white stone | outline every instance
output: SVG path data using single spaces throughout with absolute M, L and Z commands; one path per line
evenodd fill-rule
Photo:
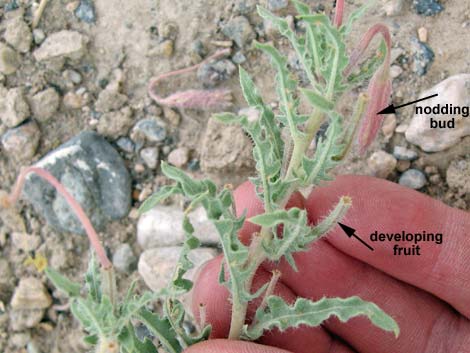
M 183 243 L 184 239 L 184 232 L 182 228 L 182 223 L 184 215 L 182 210 L 173 206 L 168 206 L 158 205 L 151 210 L 143 214 L 139 219 L 137 226 L 137 240 L 139 244 L 143 249 L 179 245 Z M 190 214 L 189 217 L 194 227 L 194 235 L 204 244 L 217 244 L 219 241 L 218 233 L 214 225 L 208 220 L 204 209 L 200 206 Z
M 380 150 L 375 152 L 369 157 L 368 161 L 368 165 L 372 172 L 374 176 L 381 178 L 385 178 L 391 173 L 392 173 L 396 166 L 397 160 L 390 154 L 384 151 Z
M 59 58 L 79 59 L 84 55 L 88 38 L 80 33 L 75 31 L 64 30 L 50 34 L 39 48 L 34 51 L 33 55 L 37 61 L 41 61 Z
M 30 113 L 29 107 L 25 99 L 22 88 L 13 88 L 8 90 L 4 96 L 0 98 L 0 117 L 4 124 L 8 127 L 13 127 L 17 126 L 27 119 Z
M 462 137 L 470 135 L 470 117 L 465 118 L 461 116 L 451 115 L 415 114 L 412 119 L 408 128 L 405 133 L 407 141 L 420 147 L 427 152 L 435 152 L 444 150 L 458 143 Z M 438 104 L 443 105 L 447 104 L 461 107 L 470 105 L 470 74 L 459 74 L 448 78 L 421 94 L 419 98 L 425 97 L 437 93 L 438 96 L 416 104 L 424 107 L 428 106 L 432 107 Z M 430 128 L 430 118 L 440 121 L 447 121 L 455 117 L 455 128 Z

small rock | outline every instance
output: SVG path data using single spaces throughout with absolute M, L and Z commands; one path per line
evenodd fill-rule
M 219 83 L 228 79 L 233 76 L 236 70 L 235 65 L 229 60 L 225 59 L 214 62 L 206 63 L 199 67 L 197 74 L 198 79 L 202 82 L 205 87 L 214 87 Z
M 170 108 L 166 107 L 164 107 L 163 110 L 165 119 L 173 126 L 175 127 L 179 126 L 181 120 L 181 116 L 174 110 Z
M 79 109 L 86 105 L 88 102 L 88 96 L 86 95 L 79 94 L 75 92 L 69 92 L 67 93 L 66 93 L 63 99 L 63 103 L 66 108 L 71 109 Z
M 424 27 L 420 27 L 417 32 L 418 32 L 418 37 L 419 41 L 424 42 L 424 43 L 427 42 L 428 34 L 428 32 L 426 28 Z
M 445 8 L 436 0 L 413 0 L 413 5 L 417 14 L 427 16 L 432 16 L 442 11 Z
M 108 87 L 101 91 L 95 104 L 95 109 L 99 112 L 107 112 L 115 110 L 122 108 L 127 101 L 127 96 L 118 92 L 117 87 L 115 89 L 114 85 L 108 85 Z
M 7 260 L 1 257 L 0 262 L 0 273 L 2 274 L 0 277 L 0 301 L 5 302 L 9 302 L 13 287 L 14 279 L 12 271 L 10 266 Z
M 404 0 L 390 0 L 385 3 L 383 8 L 387 16 L 395 16 L 400 15 L 403 9 L 403 6 Z
M 168 39 L 158 44 L 158 53 L 164 57 L 166 58 L 170 58 L 173 55 L 174 51 L 174 44 L 173 40 L 169 39 Z
M 173 206 L 168 206 L 158 205 L 151 210 L 143 214 L 139 219 L 137 226 L 137 240 L 140 246 L 144 249 L 159 247 L 178 245 L 182 244 L 184 240 L 184 232 L 182 226 L 184 215 L 182 210 Z M 219 243 L 219 235 L 214 225 L 207 217 L 205 210 L 201 206 L 189 214 L 190 220 L 195 230 L 194 234 L 203 244 L 214 245 Z
M 398 171 L 402 173 L 410 168 L 411 164 L 412 163 L 408 160 L 398 160 L 396 168 L 397 170 Z
M 238 51 L 232 56 L 232 60 L 235 64 L 239 65 L 243 63 L 247 60 L 244 54 L 240 51 Z
M 164 123 L 160 119 L 154 118 L 147 118 L 141 120 L 137 122 L 132 131 L 131 138 L 135 141 L 139 139 L 143 139 L 152 142 L 160 143 L 164 141 L 166 137 L 166 128 Z
M 159 153 L 157 148 L 155 147 L 146 147 L 148 148 L 144 148 L 140 151 L 140 155 L 142 159 L 148 168 L 153 169 L 157 167 L 158 163 Z
M 403 69 L 400 66 L 396 65 L 392 65 L 390 68 L 390 75 L 392 78 L 396 78 L 402 74 L 403 73 Z
M 43 30 L 39 28 L 35 28 L 32 33 L 35 44 L 39 45 L 45 40 L 46 36 Z
M 5 41 L 9 44 L 19 52 L 23 53 L 27 53 L 31 47 L 32 39 L 32 33 L 28 25 L 24 21 L 21 17 L 17 17 L 7 21 L 4 35 Z
M 59 95 L 54 88 L 48 88 L 40 92 L 39 92 L 33 96 L 30 103 L 31 105 L 31 110 L 34 118 L 42 122 L 48 121 L 55 113 L 59 109 L 60 99 Z
M 80 33 L 75 31 L 65 30 L 57 32 L 53 33 L 48 36 L 38 49 L 35 50 L 33 54 L 37 61 L 42 61 L 54 59 L 63 59 L 68 58 L 74 60 L 80 59 L 85 54 L 88 38 Z
M 277 11 L 286 8 L 288 5 L 288 0 L 268 0 L 268 9 L 272 11 Z
M 457 189 L 461 192 L 465 194 L 470 194 L 470 155 L 465 159 L 457 159 L 452 161 L 449 166 L 446 173 L 446 180 L 449 187 Z
M 17 0 L 13 0 L 7 1 L 9 2 L 3 0 L 2 3 L 3 5 L 4 3 L 4 11 L 6 12 L 10 12 L 18 9 L 19 7 Z
M 95 11 L 93 3 L 91 0 L 80 0 L 79 6 L 75 9 L 74 13 L 75 15 L 78 19 L 87 23 L 95 23 L 96 19 Z
M 30 161 L 35 154 L 40 140 L 40 131 L 36 122 L 30 121 L 17 127 L 9 130 L 1 138 L 2 145 L 7 155 L 14 160 L 21 162 L 25 162 Z
M 436 185 L 440 183 L 441 183 L 442 180 L 440 175 L 438 174 L 434 174 L 429 177 L 429 179 L 430 183 L 434 185 Z
M 74 70 L 68 69 L 69 70 L 65 70 L 62 75 L 65 80 L 70 82 L 71 85 L 69 86 L 72 86 L 76 84 L 80 84 L 82 81 L 82 77 L 80 73 Z
M 149 288 L 156 292 L 167 286 L 173 275 L 181 252 L 181 247 L 172 246 L 174 247 L 165 247 L 145 250 L 139 258 L 138 267 L 139 274 L 140 274 Z M 197 248 L 189 253 L 189 258 L 195 265 L 193 269 L 189 270 L 185 276 L 188 279 L 193 280 L 198 267 L 204 263 L 212 259 L 217 255 L 217 251 L 215 249 L 205 248 Z
M 15 310 L 15 309 L 10 312 L 10 326 L 13 331 L 22 331 L 27 329 L 32 328 L 39 324 L 44 316 L 46 310 L 42 309 L 31 309 L 23 310 L 19 309 Z
M 180 168 L 184 166 L 188 161 L 189 157 L 189 153 L 188 149 L 184 147 L 180 147 L 170 152 L 168 156 L 168 162 L 173 165 Z
M 415 37 L 412 41 L 414 49 L 414 53 L 413 58 L 414 58 L 413 67 L 413 72 L 417 73 L 420 77 L 426 74 L 434 60 L 435 55 L 432 49 L 425 43 L 418 41 Z
M 222 31 L 226 36 L 234 41 L 240 48 L 244 47 L 247 43 L 255 38 L 255 34 L 247 18 L 243 16 L 235 17 L 228 21 L 228 23 L 223 26 Z
M 397 121 L 395 114 L 390 114 L 386 116 L 382 125 L 382 131 L 386 139 L 387 140 L 388 140 L 392 137 L 396 127 Z
M 401 146 L 395 146 L 393 152 L 394 157 L 398 159 L 399 160 L 406 160 L 410 161 L 414 160 L 418 158 L 418 153 L 405 147 Z
M 114 267 L 119 271 L 125 273 L 129 273 L 133 271 L 137 262 L 137 259 L 132 250 L 129 244 L 125 243 L 119 245 L 114 254 L 112 260 Z
M 399 184 L 413 189 L 419 189 L 426 185 L 426 178 L 424 174 L 420 171 L 416 169 L 409 169 L 402 174 L 399 179 Z
M 12 88 L 6 92 L 5 96 L 0 97 L 0 117 L 3 123 L 8 127 L 13 127 L 17 126 L 27 119 L 30 113 L 29 107 L 26 101 L 24 96 L 23 89 L 19 88 Z
M 392 173 L 396 166 L 397 162 L 395 158 L 390 154 L 383 151 L 376 151 L 369 157 L 368 161 L 368 165 L 374 175 L 380 178 L 385 178 Z
M 62 182 L 71 194 L 80 204 L 97 230 L 101 230 L 107 222 L 125 217 L 130 209 L 131 197 L 131 180 L 123 160 L 112 146 L 102 137 L 94 132 L 84 131 L 48 154 L 34 165 L 46 169 Z M 58 195 L 54 188 L 50 186 L 35 175 L 30 175 L 27 179 L 23 194 L 33 205 L 38 213 L 42 214 L 50 225 L 62 231 L 84 234 L 84 230 L 62 196 Z
M 129 138 L 125 137 L 120 137 L 116 142 L 117 146 L 123 151 L 127 153 L 133 153 L 134 151 L 135 146 L 133 142 Z
M 444 150 L 458 143 L 462 137 L 470 135 L 470 118 L 456 115 L 436 115 L 432 114 L 415 114 L 412 119 L 408 128 L 405 134 L 407 141 L 420 147 L 427 152 L 435 152 Z M 422 106 L 429 106 L 433 107 L 438 105 L 443 106 L 447 104 L 461 107 L 469 105 L 470 89 L 470 74 L 459 74 L 448 78 L 421 94 L 419 99 L 436 93 L 439 95 L 428 100 L 424 103 L 417 103 L 417 107 Z M 431 117 L 435 121 L 448 121 L 455 118 L 455 128 L 430 128 L 430 122 Z
M 395 132 L 400 133 L 405 133 L 409 126 L 409 125 L 405 123 L 401 123 L 403 124 L 398 125 L 395 130 Z
M 50 296 L 45 287 L 39 279 L 32 277 L 28 277 L 24 278 L 21 278 L 19 283 L 15 290 L 11 302 L 12 309 L 23 310 L 46 309 L 52 304 L 52 300 Z
M 118 111 L 114 111 L 105 113 L 101 116 L 97 125 L 97 130 L 100 134 L 108 137 L 115 138 L 126 135 L 129 130 L 133 124 L 132 114 L 132 110 L 127 106 Z

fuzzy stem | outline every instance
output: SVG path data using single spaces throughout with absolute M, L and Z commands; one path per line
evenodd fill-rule
M 28 174 L 34 173 L 53 186 L 57 191 L 67 202 L 81 223 L 86 232 L 90 242 L 96 253 L 103 268 L 108 269 L 112 268 L 112 263 L 108 258 L 104 249 L 101 243 L 98 235 L 86 214 L 81 206 L 75 199 L 54 176 L 44 169 L 36 167 L 27 167 L 21 171 L 9 199 L 10 204 L 16 203 L 19 198 Z
M 278 270 L 276 269 L 272 271 L 272 276 L 270 281 L 263 298 L 262 302 L 258 308 L 258 310 L 264 310 L 267 304 L 267 298 L 272 295 L 273 295 L 275 288 L 280 278 L 282 273 Z

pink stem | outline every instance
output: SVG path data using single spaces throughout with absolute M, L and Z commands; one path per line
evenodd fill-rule
M 86 232 L 90 242 L 97 254 L 101 264 L 104 269 L 108 269 L 112 267 L 112 263 L 108 258 L 104 249 L 100 241 L 99 237 L 89 219 L 81 206 L 65 188 L 54 176 L 44 169 L 36 167 L 28 167 L 23 169 L 18 177 L 17 181 L 9 198 L 10 205 L 16 203 L 20 196 L 21 191 L 23 188 L 26 178 L 29 173 L 34 173 L 52 185 L 56 189 L 59 194 L 63 196 L 81 223 Z
M 337 0 L 336 3 L 334 21 L 334 25 L 338 28 L 341 26 L 343 18 L 344 8 L 344 0 Z

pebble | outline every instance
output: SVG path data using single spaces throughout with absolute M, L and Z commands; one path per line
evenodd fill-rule
M 96 111 L 104 113 L 116 110 L 118 110 L 123 107 L 126 103 L 128 99 L 126 95 L 122 94 L 118 91 L 118 87 L 114 85 L 109 85 L 99 93 L 97 100 L 95 103 L 95 107 Z
M 164 122 L 157 118 L 146 118 L 141 120 L 136 123 L 132 130 L 131 137 L 134 141 L 141 139 L 144 139 L 150 142 L 160 143 L 164 141 L 167 135 L 166 128 Z
M 27 119 L 30 113 L 29 106 L 25 99 L 24 92 L 22 88 L 13 88 L 5 92 L 1 92 L 0 103 L 0 118 L 4 124 L 8 127 L 13 127 L 17 126 Z
M 104 113 L 100 118 L 97 125 L 97 130 L 99 134 L 112 138 L 116 139 L 117 137 L 126 135 L 133 124 L 132 111 L 130 107 L 127 106 L 117 111 L 113 111 Z
M 395 132 L 400 133 L 405 133 L 409 126 L 409 125 L 405 123 L 401 123 L 403 124 L 398 125 L 395 130 Z
M 88 38 L 80 33 L 75 31 L 65 30 L 64 30 L 50 34 L 40 46 L 40 47 L 33 52 L 35 59 L 39 62 L 54 59 L 64 59 L 66 58 L 74 60 L 80 59 L 86 53 L 86 46 L 88 42 Z
M 34 118 L 41 122 L 47 121 L 55 114 L 59 107 L 60 99 L 59 95 L 55 89 L 51 87 L 37 93 L 32 97 L 30 102 L 31 110 L 32 114 Z
M 141 215 L 137 224 L 137 241 L 141 248 L 145 249 L 168 246 L 174 246 L 182 244 L 184 240 L 184 232 L 182 228 L 184 213 L 179 207 L 171 206 L 157 205 L 151 210 Z M 201 207 L 199 207 L 188 215 L 194 228 L 194 235 L 199 238 L 202 243 L 208 245 L 214 245 L 219 243 L 219 235 L 213 223 L 208 219 L 205 210 Z
M 39 45 L 44 41 L 46 37 L 45 33 L 42 29 L 38 28 L 35 28 L 32 33 L 34 42 L 35 44 Z
M 405 0 L 390 0 L 385 3 L 383 8 L 387 16 L 396 16 L 401 14 L 403 9 L 404 1 Z
M 129 273 L 133 271 L 136 267 L 137 262 L 137 258 L 134 254 L 130 245 L 125 243 L 119 245 L 113 255 L 112 260 L 114 267 L 119 271 L 125 273 Z
M 129 212 L 131 200 L 131 179 L 123 160 L 114 148 L 102 137 L 95 132 L 84 131 L 48 154 L 38 162 L 34 166 L 44 168 L 61 181 L 71 194 L 80 204 L 97 230 L 102 230 L 107 222 L 125 217 Z M 37 212 L 41 214 L 51 226 L 61 231 L 84 234 L 84 230 L 68 206 L 64 198 L 56 193 L 55 189 L 35 175 L 30 175 L 27 179 L 23 194 L 33 205 Z
M 399 184 L 413 189 L 419 189 L 426 185 L 426 178 L 424 174 L 419 170 L 415 169 L 409 169 L 403 173 L 400 177 L 399 180 Z
M 37 309 L 19 310 L 21 309 L 15 310 L 15 309 L 10 311 L 10 326 L 13 331 L 22 331 L 27 329 L 32 328 L 39 324 L 43 318 L 45 313 L 45 309 Z
M 394 170 L 398 161 L 390 154 L 384 151 L 380 150 L 375 152 L 369 157 L 368 162 L 368 166 L 371 170 L 374 176 L 381 178 L 387 178 Z
M 413 0 L 413 5 L 415 10 L 417 14 L 427 16 L 432 16 L 437 14 L 443 10 L 444 10 L 444 7 L 436 0 Z
M 134 151 L 135 146 L 131 139 L 130 139 L 127 137 L 120 137 L 116 142 L 117 146 L 123 151 L 127 153 L 133 153 Z
M 173 57 L 172 56 L 174 52 L 174 44 L 173 40 L 169 39 L 167 39 L 158 44 L 158 53 L 164 57 L 167 58 Z
M 442 180 L 440 175 L 438 174 L 434 174 L 429 177 L 429 179 L 430 183 L 436 185 L 440 183 L 441 183 Z
M 170 152 L 168 156 L 168 162 L 173 165 L 180 168 L 186 165 L 188 161 L 189 157 L 189 151 L 188 149 L 184 147 L 180 147 Z
M 446 180 L 449 187 L 457 189 L 464 194 L 470 194 L 470 155 L 468 155 L 467 158 L 457 159 L 452 161 L 449 166 L 446 172 Z
M 15 73 L 20 65 L 20 58 L 16 51 L 11 48 L 3 43 L 0 42 L 0 71 L 2 74 L 9 75 Z
M 423 42 L 427 42 L 428 36 L 428 32 L 426 28 L 424 27 L 420 27 L 417 32 L 418 33 L 418 37 L 419 41 Z
M 171 125 L 175 127 L 179 126 L 181 120 L 181 116 L 174 110 L 168 107 L 164 107 L 163 110 L 164 116 L 165 118 Z
M 69 92 L 67 93 L 66 93 L 63 99 L 63 103 L 65 107 L 65 108 L 72 109 L 79 109 L 86 105 L 88 102 L 88 95 L 83 95 L 76 92 Z
M 288 5 L 288 0 L 268 0 L 268 9 L 272 11 L 277 11 L 286 8 Z
M 73 85 L 80 84 L 82 81 L 82 77 L 80 73 L 74 70 L 68 69 L 69 70 L 65 70 L 62 75 L 65 80 L 70 82 L 72 86 Z
M 398 160 L 396 167 L 397 171 L 402 172 L 403 172 L 409 169 L 411 165 L 411 162 L 408 160 Z
M 164 247 L 145 250 L 140 256 L 138 264 L 138 269 L 139 273 L 148 287 L 152 290 L 156 292 L 166 287 L 171 279 L 174 273 L 176 265 L 178 262 L 182 247 L 172 246 L 170 247 Z M 193 279 L 198 267 L 217 256 L 217 252 L 215 249 L 205 248 L 198 248 L 191 251 L 188 256 L 190 260 L 194 263 L 194 268 L 190 270 L 186 273 L 185 278 L 192 280 Z
M 392 65 L 390 68 L 390 76 L 391 76 L 393 80 L 393 78 L 397 78 L 399 76 L 403 73 L 403 70 L 400 66 L 396 65 Z
M 426 74 L 433 62 L 435 57 L 434 51 L 430 48 L 427 44 L 420 41 L 413 37 L 412 42 L 412 47 L 414 48 L 414 52 L 413 56 L 414 60 L 413 65 L 413 72 L 417 73 L 420 77 Z
M 16 17 L 7 21 L 4 36 L 5 41 L 18 51 L 18 52 L 23 53 L 27 53 L 30 49 L 32 42 L 32 33 L 29 26 L 26 23 L 21 17 Z
M 393 154 L 396 159 L 401 160 L 406 160 L 410 161 L 414 160 L 418 158 L 418 153 L 405 147 L 401 146 L 394 146 Z
M 140 155 L 146 166 L 151 169 L 156 169 L 156 168 L 158 164 L 159 153 L 157 148 L 155 147 L 146 147 L 148 148 L 144 148 L 140 151 Z
M 5 152 L 10 158 L 19 162 L 29 162 L 34 156 L 38 147 L 40 139 L 40 131 L 36 122 L 34 121 L 29 121 L 15 128 L 7 130 L 7 132 L 2 136 L 1 141 Z
M 406 140 L 411 143 L 418 146 L 426 152 L 435 152 L 442 151 L 457 144 L 464 136 L 470 135 L 470 118 L 465 118 L 461 116 L 443 115 L 436 115 L 432 114 L 415 114 L 413 117 L 405 134 Z M 470 94 L 470 74 L 459 74 L 450 77 L 439 83 L 430 89 L 423 92 L 418 98 L 422 98 L 436 93 L 439 95 L 422 103 L 418 103 L 417 106 L 432 106 L 450 104 L 454 106 L 468 106 Z M 439 121 L 447 121 L 455 117 L 455 128 L 430 128 L 430 118 Z
M 80 0 L 79 6 L 75 9 L 74 13 L 77 18 L 82 21 L 88 23 L 95 23 L 96 20 L 96 16 L 94 6 L 92 1 L 90 0 Z
M 13 309 L 18 310 L 24 310 L 45 309 L 49 307 L 52 303 L 51 297 L 43 284 L 39 279 L 32 277 L 24 277 L 26 278 L 21 278 L 18 285 L 15 289 L 13 296 L 11 300 L 11 305 Z
M 382 131 L 386 140 L 388 140 L 392 137 L 396 127 L 397 122 L 396 115 L 394 114 L 390 114 L 386 116 L 382 125 Z
M 242 64 L 243 63 L 247 60 L 245 55 L 240 51 L 237 51 L 232 57 L 232 62 L 238 65 Z
M 211 62 L 201 65 L 198 70 L 197 73 L 198 80 L 206 87 L 214 87 L 219 83 L 228 79 L 233 76 L 236 70 L 236 66 L 229 60 L 225 59 L 214 62 Z
M 238 46 L 238 47 L 242 48 L 248 43 L 255 38 L 255 34 L 247 18 L 243 16 L 238 16 L 231 19 L 223 26 L 222 30 L 223 34 L 234 41 Z

